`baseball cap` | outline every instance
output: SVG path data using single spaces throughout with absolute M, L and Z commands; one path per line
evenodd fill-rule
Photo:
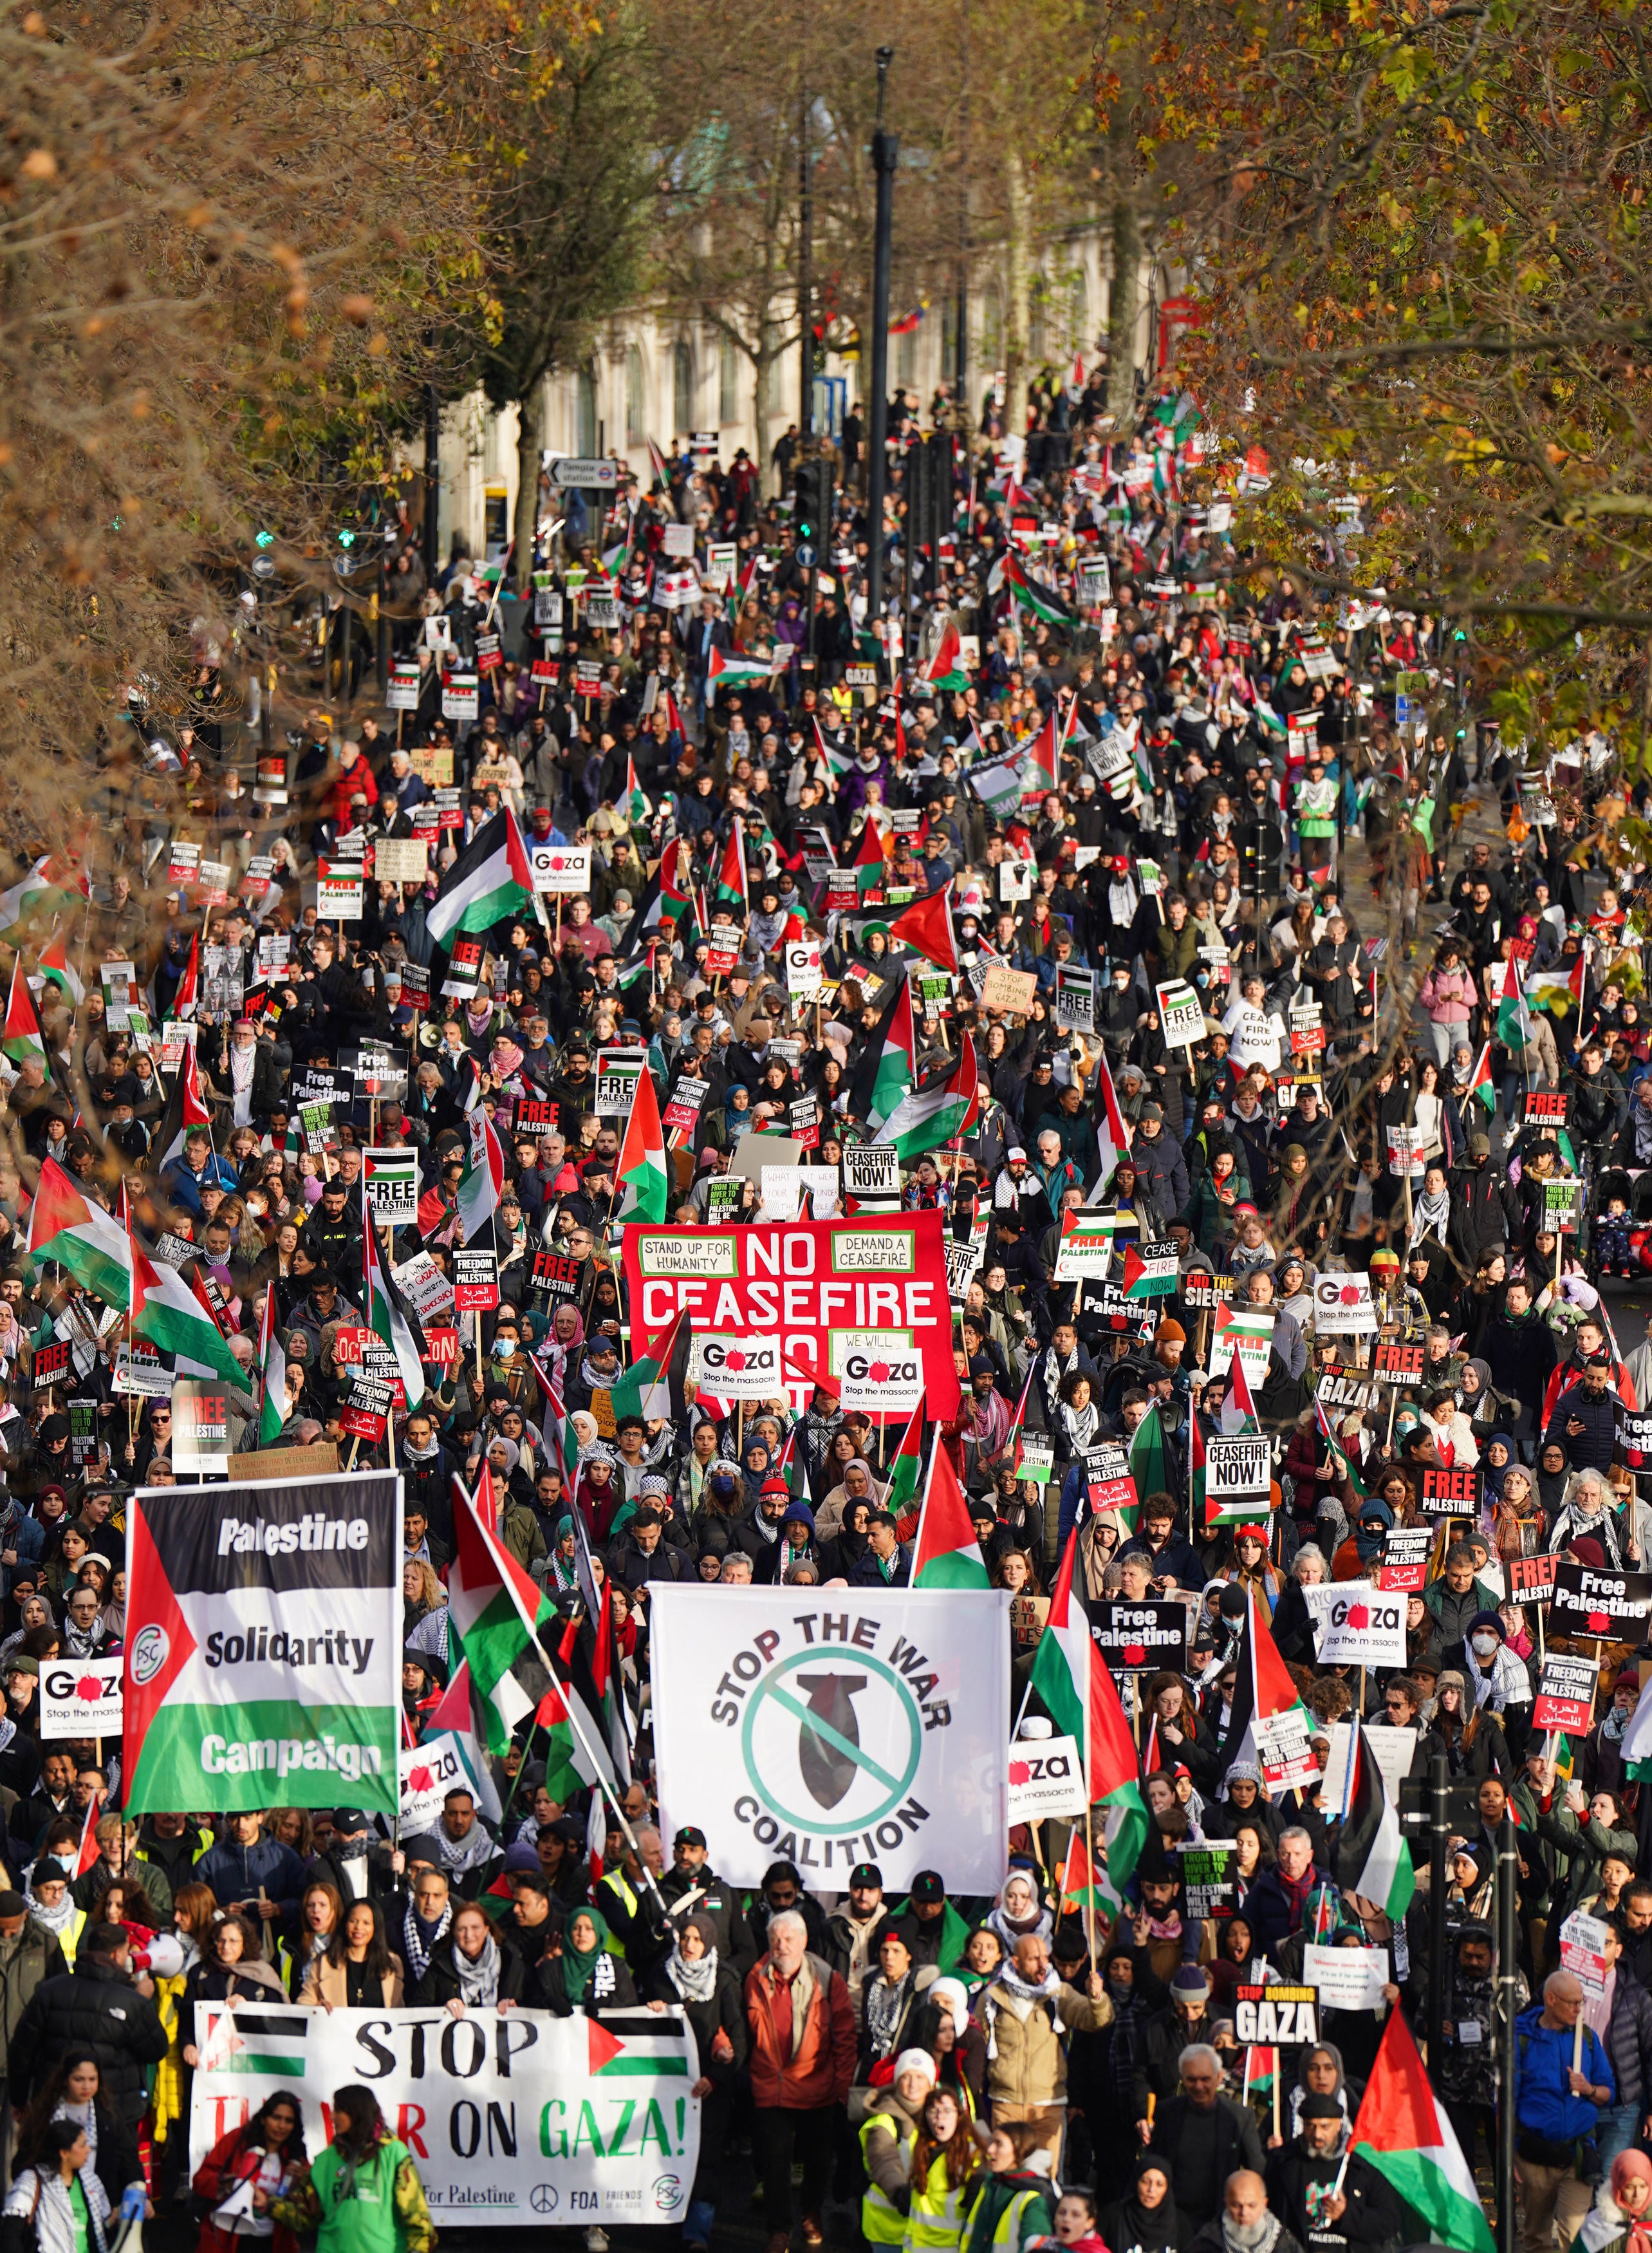
M 673 1846 L 687 1846 L 706 1850 L 708 1843 L 702 1830 L 693 1826 L 687 1826 L 679 1830 L 674 1836 Z
M 851 1889 L 875 1888 L 881 1891 L 883 1884 L 882 1874 L 878 1866 L 869 1863 L 863 1863 L 854 1866 L 850 1874 L 849 1884 Z
M 944 1882 L 939 1873 L 933 1871 L 919 1872 L 913 1880 L 911 1887 L 911 1900 L 929 1906 L 943 1902 L 946 1899 Z

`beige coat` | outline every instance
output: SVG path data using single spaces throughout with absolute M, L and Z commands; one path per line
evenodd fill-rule
M 303 1981 L 297 1999 L 303 2007 L 347 2007 L 348 2002 L 345 1967 L 332 1964 L 324 1957 L 312 1963 Z M 385 2008 L 399 2007 L 403 2000 L 406 1971 L 400 1957 L 391 1956 L 391 1968 L 382 1979 L 382 2004 Z
M 977 2013 L 986 2038 L 986 2082 L 987 2095 L 995 2105 L 1035 2109 L 1065 2103 L 1067 2069 L 1065 2047 L 1050 2014 L 1052 2005 L 1062 2032 L 1098 2032 L 1113 2022 L 1113 2005 L 1105 1995 L 1096 2001 L 1063 1981 L 1049 1998 L 1023 2005 L 996 1982 L 978 2000 Z

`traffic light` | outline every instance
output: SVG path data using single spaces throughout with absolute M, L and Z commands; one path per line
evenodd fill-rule
M 830 505 L 830 478 L 826 463 L 817 458 L 798 463 L 796 474 L 794 508 L 794 527 L 797 541 L 801 544 L 817 541 L 826 531 Z

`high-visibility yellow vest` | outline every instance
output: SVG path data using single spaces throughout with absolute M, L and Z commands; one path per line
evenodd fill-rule
M 917 2249 L 951 2249 L 959 2243 L 965 2210 L 972 2200 L 975 2184 L 968 2180 L 961 2190 L 949 2184 L 944 2153 L 938 2153 L 931 2162 L 924 2185 L 915 2189 L 903 2242 L 907 2253 L 917 2253 Z M 957 2133 L 967 2135 L 970 2130 L 961 2123 Z
M 1019 2248 L 1022 2241 L 1023 2228 L 1028 2208 L 1035 2204 L 1042 2211 L 1045 2206 L 1043 2196 L 1039 2191 L 1026 2191 L 1016 2194 L 1000 2215 L 990 2242 L 995 2247 Z
M 862 2201 L 862 2231 L 869 2244 L 901 2246 L 906 2236 L 907 2220 L 875 2180 L 869 2180 Z M 879 2129 L 893 2131 L 903 2157 L 909 2159 L 916 2137 L 916 2127 L 892 2114 L 881 2111 L 870 2113 L 858 2131 L 863 2161 L 865 2165 L 871 2133 Z M 866 2171 L 870 2178 L 869 2164 Z
M 634 1917 L 638 1906 L 638 1896 L 630 1884 L 622 1868 L 604 1873 L 597 1892 L 610 1889 L 621 1903 L 629 1917 Z M 618 1934 L 611 1932 L 606 1946 L 608 1953 L 623 1962 L 626 1959 L 626 1950 Z

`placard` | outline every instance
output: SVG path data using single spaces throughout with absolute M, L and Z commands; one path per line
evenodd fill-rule
M 1583 1985 L 1586 1996 L 1598 1999 L 1604 1996 L 1608 1969 L 1605 1950 L 1610 1929 L 1605 1922 L 1579 1909 L 1569 1915 L 1561 1925 L 1561 1968 L 1575 1976 Z
M 1636 1412 L 1629 1410 L 1617 1393 L 1611 1396 L 1614 1399 L 1617 1437 L 1626 1465 L 1632 1469 L 1652 1468 L 1652 1412 Z
M 709 1081 L 684 1077 L 676 1082 L 662 1114 L 662 1127 L 666 1133 L 693 1134 L 697 1131 L 701 1112 L 709 1091 Z
M 812 1200 L 812 1217 L 818 1219 L 834 1217 L 838 1210 L 839 1181 L 835 1167 L 782 1165 L 763 1167 L 760 1187 L 760 1203 L 765 1217 L 771 1220 L 796 1221 L 805 1191 Z
M 1420 1181 L 1425 1172 L 1424 1151 L 1428 1137 L 1426 1131 L 1421 1127 L 1391 1125 L 1386 1129 L 1387 1169 L 1391 1175 Z
M 1206 1495 L 1209 1501 L 1269 1495 L 1272 1485 L 1272 1442 L 1265 1434 L 1243 1434 L 1231 1436 L 1212 1435 L 1206 1442 Z
M 443 718 L 473 722 L 479 715 L 479 676 L 477 671 L 455 671 L 443 674 L 441 708 Z
M 386 692 L 386 709 L 397 712 L 416 712 L 420 700 L 420 669 L 416 661 L 393 661 Z
M 1155 1000 L 1161 1020 L 1161 1036 L 1167 1046 L 1182 1045 L 1190 1047 L 1203 1039 L 1205 1031 L 1204 1003 L 1195 989 L 1182 980 L 1155 986 Z
M 1521 1603 L 1546 1603 L 1552 1594 L 1559 1559 L 1556 1553 L 1545 1552 L 1530 1558 L 1508 1559 L 1508 1567 L 1510 1598 Z
M 1429 1562 L 1436 1534 L 1432 1527 L 1394 1526 L 1385 1533 L 1378 1586 L 1384 1592 L 1419 1593 L 1426 1587 Z
M 1467 1518 L 1479 1523 L 1482 1480 L 1478 1466 L 1455 1465 L 1450 1468 L 1435 1465 L 1422 1465 L 1419 1505 L 1425 1515 L 1437 1517 Z
M 1532 1726 L 1540 1731 L 1586 1736 L 1593 1724 L 1594 1701 L 1600 1664 L 1593 1656 L 1546 1651 L 1532 1713 Z
M 574 846 L 527 841 L 527 854 L 534 890 L 544 895 L 584 894 L 589 891 L 592 848 L 589 846 Z
M 1266 1379 L 1276 1312 L 1272 1307 L 1255 1307 L 1246 1304 L 1222 1308 L 1214 1327 L 1209 1365 L 1214 1376 L 1224 1376 L 1230 1372 L 1232 1358 L 1237 1352 L 1248 1385 L 1255 1392 Z
M 1318 1275 L 1314 1284 L 1314 1316 L 1316 1336 L 1375 1334 L 1377 1324 L 1369 1273 L 1333 1273 Z
M 1091 1610 L 1092 1640 L 1113 1671 L 1133 1672 L 1167 1669 L 1179 1671 L 1186 1665 L 1188 1609 L 1180 1601 L 1135 1602 L 1117 1600 L 1092 1601 Z
M 1557 1565 L 1548 1627 L 1551 1638 L 1565 1636 L 1616 1640 L 1641 1639 L 1638 1633 L 1652 1607 L 1652 1574 L 1600 1571 L 1565 1557 Z
M 1195 1844 L 1178 1841 L 1183 1892 L 1183 1913 L 1192 1922 L 1209 1917 L 1230 1917 L 1237 1908 L 1237 1845 L 1208 1839 Z
M 1089 1803 L 1082 1753 L 1075 1738 L 1064 1736 L 1039 1740 L 1017 1740 L 1010 1745 L 1007 1756 L 1007 1821 L 1011 1826 L 1066 1816 L 1085 1814 Z
M 1243 2047 L 1268 2047 L 1314 2046 L 1319 2040 L 1319 2010 L 1321 2001 L 1328 2001 L 1314 1985 L 1293 1986 L 1279 1983 L 1261 1985 L 1241 1984 L 1234 1990 L 1234 2034 Z
M 223 1383 L 179 1378 L 171 1387 L 172 1461 L 176 1473 L 195 1475 L 227 1475 L 229 1454 L 229 1398 Z
M 1423 1379 L 1425 1347 L 1423 1343 L 1408 1344 L 1382 1338 L 1376 1346 L 1372 1366 L 1372 1375 L 1384 1384 L 1407 1387 L 1420 1385 Z
M 1293 1707 L 1276 1715 L 1253 1717 L 1252 1732 L 1269 1796 L 1275 1798 L 1283 1789 L 1310 1783 L 1321 1775 L 1320 1765 L 1311 1741 L 1309 1725 L 1302 1708 Z
M 71 1344 L 65 1340 L 58 1340 L 34 1347 L 31 1365 L 31 1387 L 35 1392 L 47 1392 L 55 1386 L 72 1383 L 73 1375 Z
M 1094 1029 L 1095 972 L 1059 962 L 1056 969 L 1055 1020 L 1058 1028 L 1091 1031 Z
M 475 1782 L 463 1756 L 457 1736 L 450 1729 L 400 1751 L 399 1761 L 401 1835 L 411 1838 L 429 1834 L 440 1820 L 447 1792 L 456 1789 L 475 1790 Z
M 1112 1210 L 1081 1209 L 1063 1213 L 1054 1277 L 1058 1283 L 1086 1277 L 1105 1277 L 1111 1268 L 1117 1215 Z
M 1084 1451 L 1087 1499 L 1091 1511 L 1112 1510 L 1120 1512 L 1134 1508 L 1137 1501 L 1133 1479 L 1130 1472 L 1128 1449 L 1118 1441 L 1100 1441 Z
M 645 1051 L 636 1049 L 599 1052 L 596 1059 L 594 1113 L 598 1117 L 629 1118 L 636 1095 L 638 1083 L 645 1066 Z
M 1181 1294 L 1185 1307 L 1191 1311 L 1212 1310 L 1233 1297 L 1234 1278 L 1230 1274 L 1216 1274 L 1204 1269 L 1191 1269 L 1182 1277 Z
M 822 985 L 821 945 L 818 938 L 810 938 L 787 941 L 783 951 L 788 992 L 795 1003 L 807 1002 L 819 997 Z
M 118 1739 L 122 1733 L 123 1654 L 110 1657 L 52 1659 L 42 1663 L 38 1685 L 39 1735 L 43 1740 L 70 1739 Z
M 419 1163 L 417 1152 L 410 1149 L 368 1147 L 365 1152 L 363 1175 L 369 1207 L 377 1224 L 394 1227 L 416 1222 L 419 1199 Z
M 778 1336 L 696 1333 L 690 1349 L 687 1376 L 697 1386 L 723 1400 L 757 1401 L 776 1398 L 783 1389 L 782 1347 Z
M 368 1374 L 365 1370 L 357 1370 L 352 1375 L 349 1393 L 339 1412 L 340 1430 L 352 1437 L 376 1442 L 383 1438 L 387 1421 L 395 1393 L 390 1383 Z
M 898 1198 L 900 1192 L 900 1169 L 898 1154 L 893 1145 L 879 1144 L 845 1145 L 841 1153 L 840 1168 L 845 1195 L 857 1199 Z
M 1565 1090 L 1534 1089 L 1524 1092 L 1523 1098 L 1522 1125 L 1563 1131 L 1568 1124 L 1569 1099 Z
M 452 1274 L 456 1308 L 459 1311 L 486 1310 L 497 1307 L 500 1301 L 497 1255 L 491 1248 L 456 1248 L 451 1253 Z
M 1024 1015 L 1030 1008 L 1038 991 L 1035 973 L 1014 971 L 998 964 L 988 966 L 979 996 L 984 1009 Z
M 1579 1233 L 1582 1226 L 1586 1195 L 1586 1184 L 1579 1178 L 1557 1176 L 1545 1179 L 1543 1183 L 1544 1208 L 1542 1225 L 1560 1235 Z
M 1392 1726 L 1384 1722 L 1365 1725 L 1364 1740 L 1369 1754 L 1377 1768 L 1391 1803 L 1398 1806 L 1400 1784 L 1408 1778 L 1414 1761 L 1418 1732 L 1417 1726 Z M 1333 1723 L 1330 1732 L 1330 1744 L 1320 1798 L 1321 1806 L 1333 1810 L 1340 1808 L 1349 1789 L 1347 1769 L 1352 1736 L 1351 1724 L 1345 1720 Z
M 1406 1657 L 1406 1600 L 1402 1594 L 1373 1589 L 1368 1582 L 1355 1581 L 1304 1586 L 1301 1591 L 1315 1631 L 1317 1663 L 1322 1665 L 1342 1664 L 1382 1669 L 1404 1667 Z
M 117 1349 L 112 1387 L 117 1394 L 133 1398 L 168 1398 L 172 1382 L 171 1371 L 157 1350 L 140 1341 L 134 1345 L 122 1344 Z
M 1389 1956 L 1386 1948 L 1330 1947 L 1310 1943 L 1304 1949 L 1304 1974 L 1316 1992 L 1321 2007 L 1363 2012 L 1374 2011 L 1383 2001 L 1383 1987 L 1390 1982 Z
M 1322 1373 L 1316 1383 L 1314 1396 L 1329 1414 L 1337 1410 L 1363 1413 L 1378 1406 L 1382 1391 L 1377 1383 L 1356 1371 L 1332 1368 Z
M 426 841 L 415 838 L 383 838 L 377 841 L 374 848 L 374 875 L 377 882 L 423 884 L 429 875 L 429 846 Z

